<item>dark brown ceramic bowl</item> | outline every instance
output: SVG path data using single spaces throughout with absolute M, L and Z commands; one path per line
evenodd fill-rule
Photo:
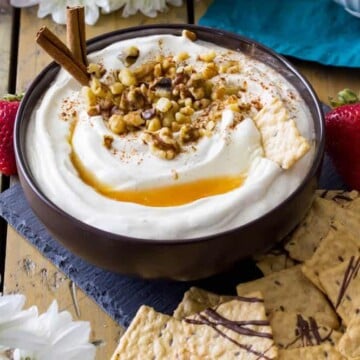
M 234 34 L 208 28 L 186 25 L 157 25 L 148 27 L 136 27 L 105 34 L 88 42 L 88 52 L 96 51 L 119 40 L 159 34 L 171 34 L 180 35 L 183 29 L 187 28 L 197 33 L 199 39 L 214 43 L 230 49 L 239 50 L 277 70 L 299 91 L 310 110 L 314 122 L 316 150 L 313 163 L 301 184 L 292 195 L 269 212 L 255 220 L 232 230 L 203 237 L 183 240 L 154 240 L 138 239 L 118 235 L 97 229 L 78 220 L 66 213 L 45 196 L 34 179 L 30 170 L 25 149 L 25 136 L 30 117 L 37 103 L 57 74 L 59 67 L 53 63 L 44 69 L 34 81 L 26 93 L 18 113 L 15 128 L 15 149 L 19 175 L 22 187 L 31 207 L 52 235 L 66 247 L 89 262 L 104 268 L 118 272 L 136 275 L 146 278 L 168 278 L 182 280 L 199 279 L 226 270 L 239 260 L 268 248 L 289 233 L 299 222 L 310 206 L 317 184 L 324 151 L 324 124 L 323 115 L 317 97 L 309 84 L 294 68 L 287 60 L 265 47 L 246 38 Z

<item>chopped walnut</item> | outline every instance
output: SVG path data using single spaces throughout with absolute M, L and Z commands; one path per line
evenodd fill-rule
M 216 52 L 213 50 L 210 51 L 210 52 L 203 54 L 199 55 L 198 58 L 200 60 L 206 62 L 210 62 L 214 60 L 216 56 Z
M 213 78 L 214 76 L 218 75 L 218 69 L 216 64 L 212 62 L 208 64 L 207 64 L 205 68 L 202 73 L 203 77 L 208 80 L 209 79 Z
M 119 79 L 122 84 L 126 86 L 128 86 L 135 85 L 137 81 L 136 78 L 132 72 L 128 69 L 125 68 L 121 70 L 119 74 Z
M 102 65 L 102 64 L 93 63 L 89 63 L 88 67 L 87 68 L 87 72 L 91 75 L 95 76 L 96 78 L 100 78 L 104 75 L 106 71 Z
M 201 136 L 199 130 L 190 126 L 189 124 L 184 124 L 186 125 L 182 125 L 180 129 L 179 139 L 182 144 L 198 140 L 200 137 Z
M 182 31 L 182 36 L 187 38 L 192 41 L 196 41 L 197 40 L 197 36 L 196 33 L 193 32 L 185 29 L 185 30 Z
M 149 144 L 151 152 L 161 158 L 169 160 L 173 159 L 180 151 L 180 146 L 178 142 L 174 139 L 171 131 L 167 128 L 163 128 L 155 133 L 150 133 L 148 132 L 144 133 L 143 138 L 142 138 L 145 143 Z
M 110 129 L 116 134 L 121 134 L 125 132 L 126 132 L 126 124 L 122 115 L 117 114 L 113 114 L 109 119 L 108 122 Z
M 131 46 L 125 50 L 123 56 L 122 54 L 124 64 L 128 67 L 134 64 L 137 60 L 140 54 L 140 52 L 138 48 L 134 46 Z
M 136 128 L 139 127 L 145 123 L 145 121 L 141 116 L 141 112 L 139 111 L 132 111 L 134 112 L 130 112 L 125 115 L 124 115 L 123 119 L 126 124 Z
M 103 140 L 103 144 L 107 149 L 111 149 L 112 144 L 114 140 L 114 138 L 110 135 L 104 135 Z

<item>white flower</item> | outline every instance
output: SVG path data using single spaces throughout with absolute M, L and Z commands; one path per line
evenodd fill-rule
M 36 359 L 41 360 L 51 359 L 54 360 L 61 360 L 65 359 L 69 360 L 73 360 L 77 359 L 82 360 L 94 359 L 95 355 L 95 346 L 89 343 L 90 327 L 88 322 L 80 321 L 73 322 L 70 312 L 64 311 L 59 313 L 56 301 L 54 301 L 49 308 L 47 312 L 39 316 L 36 323 L 34 321 L 34 329 L 37 325 L 37 333 L 46 339 L 47 343 L 36 355 Z
M 85 20 L 87 24 L 91 25 L 95 24 L 99 17 L 99 6 L 105 1 L 101 0 L 40 0 L 39 2 L 38 17 L 41 18 L 51 14 L 54 21 L 60 24 L 66 24 L 66 6 L 75 6 L 80 5 L 84 6 L 85 10 Z
M 139 11 L 145 15 L 151 17 L 155 17 L 159 11 L 160 12 L 167 10 L 167 3 L 176 6 L 181 6 L 183 0 L 11 0 L 10 2 L 12 6 L 21 7 L 27 7 L 39 4 L 38 15 L 41 18 L 51 14 L 54 21 L 61 24 L 66 24 L 66 6 L 71 6 L 82 5 L 85 9 L 85 20 L 87 24 L 94 25 L 97 21 L 99 17 L 99 12 L 100 8 L 103 13 L 109 13 L 117 10 L 123 8 L 122 16 L 126 17 L 133 15 Z
M 129 1 L 127 0 L 103 0 L 101 5 L 100 6 L 101 8 L 103 13 L 109 13 L 117 10 L 123 7 Z
M 26 299 L 20 295 L 8 295 L 6 296 L 0 296 L 0 360 L 11 358 L 15 360 L 25 359 L 34 360 L 94 360 L 96 349 L 93 344 L 89 343 L 90 327 L 89 322 L 77 321 L 72 321 L 71 313 L 64 311 L 59 313 L 56 301 L 53 302 L 45 313 L 39 316 L 36 306 L 26 310 L 22 310 Z
M 95 24 L 99 17 L 99 7 L 107 6 L 108 0 L 11 0 L 10 2 L 12 6 L 19 7 L 27 7 L 35 5 L 39 5 L 38 13 L 38 17 L 42 18 L 48 15 L 52 16 L 53 21 L 60 24 L 66 24 L 66 6 L 75 6 L 80 5 L 84 6 L 85 10 L 85 20 L 87 24 L 91 25 Z
M 28 331 L 33 321 L 37 318 L 38 314 L 37 308 L 33 306 L 27 310 L 22 310 L 25 303 L 25 297 L 22 295 L 5 295 L 0 297 L 0 345 L 9 348 L 17 348 L 19 347 L 34 350 L 41 348 L 44 344 L 42 339 Z
M 163 12 L 167 10 L 167 3 L 168 3 L 174 6 L 182 6 L 182 0 L 124 0 L 120 1 L 112 0 L 107 0 L 108 8 L 103 6 L 103 11 L 106 12 L 114 11 L 124 6 L 122 14 L 125 17 L 136 14 L 139 11 L 145 15 L 149 17 L 156 17 L 158 12 Z

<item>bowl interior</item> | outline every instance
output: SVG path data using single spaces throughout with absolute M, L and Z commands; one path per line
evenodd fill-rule
M 287 60 L 264 46 L 241 36 L 218 30 L 192 25 L 184 25 L 161 25 L 136 27 L 123 30 L 119 30 L 99 36 L 89 41 L 87 46 L 88 52 L 96 51 L 121 40 L 153 35 L 166 34 L 180 35 L 184 28 L 195 31 L 199 39 L 227 48 L 243 52 L 250 57 L 265 63 L 284 76 L 298 91 L 307 105 L 314 121 L 315 137 L 315 153 L 312 166 L 297 189 L 284 201 L 290 201 L 305 185 L 309 179 L 314 177 L 320 166 L 324 150 L 324 123 L 322 111 L 316 95 L 310 85 Z M 25 138 L 29 119 L 39 100 L 54 79 L 60 68 L 53 62 L 39 74 L 26 93 L 19 110 L 15 127 L 15 148 L 18 165 L 23 175 L 34 191 L 42 200 L 55 209 L 60 215 L 72 219 L 77 226 L 89 230 L 95 231 L 99 234 L 103 233 L 108 237 L 121 238 L 136 242 L 177 244 L 187 242 L 202 241 L 202 239 L 220 235 L 216 234 L 201 238 L 182 240 L 145 240 L 126 237 L 109 233 L 86 224 L 74 218 L 60 209 L 46 197 L 38 186 L 31 173 L 26 155 L 25 144 Z M 262 217 L 271 216 L 271 210 L 257 219 L 240 227 L 251 226 L 251 223 L 259 221 Z M 233 229 L 226 232 L 237 230 Z

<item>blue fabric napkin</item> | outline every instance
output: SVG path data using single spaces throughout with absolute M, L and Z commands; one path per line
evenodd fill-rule
M 264 44 L 281 54 L 295 57 L 304 60 L 314 61 L 327 65 L 353 67 L 360 67 L 360 19 L 349 14 L 339 5 L 332 0 L 251 0 L 214 0 L 203 17 L 199 21 L 200 25 L 226 30 L 243 35 Z

